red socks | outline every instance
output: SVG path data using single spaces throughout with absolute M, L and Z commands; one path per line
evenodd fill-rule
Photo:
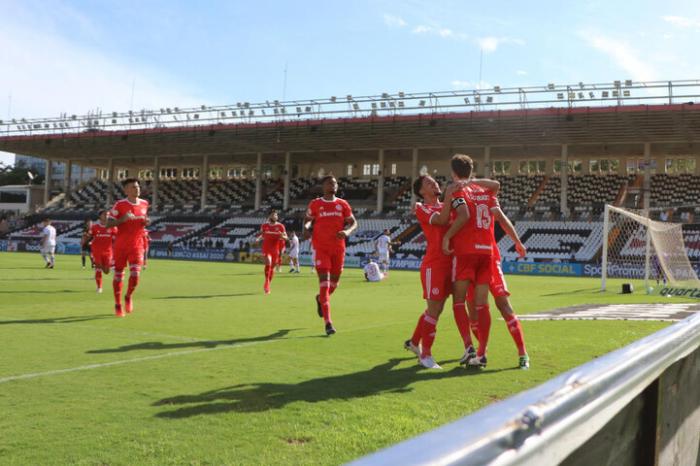
M 465 307 L 465 303 L 453 303 L 453 312 L 456 325 L 463 340 L 465 348 L 469 346 L 473 345 L 469 329 L 470 327 L 470 323 L 468 315 Z
M 422 347 L 421 358 L 427 357 L 432 355 L 431 350 L 433 343 L 435 339 L 436 331 L 437 319 L 430 316 L 427 313 L 423 315 L 422 334 L 421 338 L 422 342 Z
M 329 295 L 332 295 L 338 286 L 338 282 L 332 281 L 330 281 L 329 284 Z
M 422 336 L 423 324 L 424 320 L 424 316 L 428 314 L 424 313 L 420 315 L 420 316 L 411 339 L 411 341 L 416 347 L 419 344 Z
M 490 332 L 491 318 L 488 304 L 484 305 L 479 305 L 475 307 L 478 314 L 478 333 L 476 333 L 479 343 L 479 347 L 476 355 L 480 357 L 485 355 Z
M 130 273 L 127 290 L 126 297 L 130 298 L 132 295 L 139 282 L 140 266 L 136 265 L 130 267 Z
M 507 327 L 515 343 L 518 350 L 519 355 L 522 356 L 526 354 L 524 338 L 521 325 L 517 317 L 513 314 L 506 314 L 504 318 L 506 322 Z
M 327 323 L 331 322 L 330 305 L 330 281 L 324 281 L 320 283 L 319 300 L 320 301 L 324 320 Z
M 98 269 L 95 272 L 95 279 L 97 287 L 98 288 L 102 288 L 102 271 Z
M 123 286 L 123 280 L 124 272 L 123 270 L 119 271 L 115 270 L 114 274 L 113 283 L 113 289 L 116 306 L 121 306 L 121 297 Z

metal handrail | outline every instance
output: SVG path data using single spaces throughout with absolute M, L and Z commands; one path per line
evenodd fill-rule
M 348 96 L 288 101 L 241 102 L 231 105 L 203 106 L 187 108 L 171 107 L 167 108 L 132 110 L 125 112 L 109 112 L 99 108 L 84 115 L 66 113 L 54 118 L 14 118 L 0 119 L 0 137 L 7 136 L 57 135 L 97 132 L 167 128 L 183 128 L 229 124 L 271 123 L 295 121 L 309 121 L 333 118 L 363 118 L 367 117 L 430 114 L 458 112 L 548 108 L 577 108 L 647 104 L 693 103 L 700 100 L 700 80 L 688 80 L 639 82 L 628 80 L 608 83 L 555 85 L 503 88 L 497 86 L 487 89 L 408 93 L 400 92 L 369 96 Z
M 370 466 L 394 464 L 407 465 L 481 465 L 485 464 L 508 465 L 532 465 L 555 464 L 563 460 L 595 434 L 617 413 L 674 363 L 700 348 L 700 312 L 677 323 L 618 350 L 569 371 L 537 387 L 490 406 L 459 420 L 351 463 L 355 466 Z

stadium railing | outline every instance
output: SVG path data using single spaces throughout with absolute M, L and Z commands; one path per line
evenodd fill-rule
M 688 318 L 623 348 L 571 370 L 537 387 L 488 407 L 457 421 L 351 463 L 356 466 L 432 464 L 437 465 L 551 465 L 555 464 L 576 465 L 608 464 L 623 465 L 700 465 L 700 313 L 695 313 Z

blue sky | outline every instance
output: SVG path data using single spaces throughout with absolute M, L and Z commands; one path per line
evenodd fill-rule
M 404 91 L 433 91 L 482 87 L 604 82 L 620 79 L 657 80 L 700 78 L 700 66 L 694 44 L 700 43 L 700 3 L 696 0 L 644 1 L 429 1 L 425 0 L 289 1 L 156 1 L 0 0 L 0 118 L 56 116 L 61 113 L 82 113 L 99 108 L 106 111 L 255 101 L 312 98 Z M 482 83 L 479 82 L 479 56 L 483 50 Z M 284 66 L 288 81 L 284 90 Z

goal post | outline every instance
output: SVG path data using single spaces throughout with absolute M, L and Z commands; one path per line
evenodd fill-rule
M 645 290 L 650 293 L 653 289 L 652 284 L 667 284 L 674 287 L 693 288 L 700 288 L 700 281 L 689 260 L 684 241 L 682 224 L 652 220 L 647 211 L 623 209 L 606 204 L 604 212 L 601 266 L 601 289 L 606 290 L 609 278 L 622 278 L 643 283 Z

